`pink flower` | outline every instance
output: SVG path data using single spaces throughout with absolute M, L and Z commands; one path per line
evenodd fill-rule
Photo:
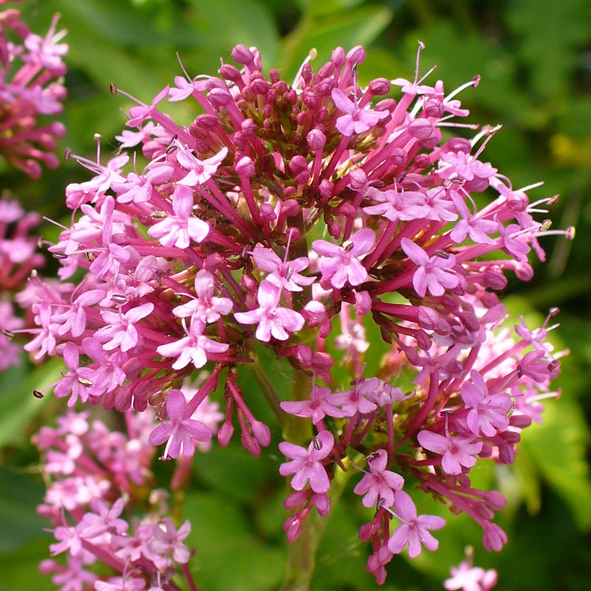
M 149 436 L 149 443 L 156 446 L 167 442 L 164 453 L 162 458 L 178 458 L 181 452 L 187 457 L 193 456 L 195 451 L 194 439 L 203 442 L 211 441 L 212 433 L 203 423 L 185 417 L 186 402 L 184 396 L 180 390 L 171 390 L 168 394 L 166 402 L 166 410 L 169 420 L 157 426 Z
M 510 422 L 506 417 L 512 404 L 510 395 L 504 393 L 489 395 L 487 386 L 479 372 L 472 370 L 470 374 L 471 380 L 464 383 L 461 389 L 461 395 L 466 407 L 470 409 L 466 420 L 468 428 L 476 436 L 482 434 L 488 437 L 492 437 L 497 434 L 497 429 L 505 429 Z
M 401 491 L 404 484 L 404 479 L 399 475 L 386 469 L 388 455 L 386 451 L 382 449 L 378 449 L 367 457 L 367 462 L 370 469 L 370 473 L 365 475 L 355 487 L 353 493 L 360 495 L 365 495 L 362 502 L 365 507 L 370 507 L 376 504 L 378 500 L 382 500 L 382 506 L 389 507 L 394 503 L 395 495 L 395 491 Z
M 315 425 L 323 419 L 327 415 L 332 417 L 341 418 L 347 416 L 346 412 L 335 405 L 340 404 L 331 393 L 330 388 L 320 387 L 314 384 L 310 396 L 310 400 L 281 402 L 280 405 L 283 410 L 298 417 L 309 417 Z
M 429 257 L 422 248 L 412 241 L 406 238 L 402 238 L 401 243 L 401 247 L 404 252 L 418 267 L 413 275 L 413 285 L 415 290 L 420 297 L 424 297 L 428 289 L 431 295 L 438 296 L 443 295 L 446 289 L 452 289 L 458 285 L 459 279 L 453 270 L 455 263 L 455 255 L 437 256 Z
M 288 339 L 291 333 L 301 330 L 305 322 L 302 315 L 289 308 L 279 306 L 280 293 L 276 286 L 265 280 L 259 287 L 257 297 L 260 307 L 252 311 L 235 313 L 234 318 L 241 324 L 258 324 L 255 337 L 262 342 L 269 342 L 272 337 L 283 341 Z
M 400 554 L 407 544 L 409 557 L 414 558 L 421 554 L 422 548 L 421 544 L 431 551 L 437 550 L 439 543 L 428 531 L 442 529 L 446 523 L 444 518 L 438 516 L 426 515 L 418 516 L 416 507 L 410 496 L 403 491 L 398 491 L 395 496 L 394 503 L 395 516 L 402 522 L 396 529 L 388 541 L 388 550 L 394 554 Z
M 375 243 L 375 233 L 370 228 L 365 228 L 354 234 L 342 247 L 323 240 L 317 240 L 312 243 L 312 249 L 324 258 L 319 259 L 320 268 L 324 282 L 329 284 L 338 289 L 343 288 L 346 283 L 356 287 L 368 279 L 368 273 L 361 263 L 360 258 L 371 251 Z
M 217 169 L 228 153 L 228 149 L 224 147 L 214 156 L 210 158 L 202 160 L 195 157 L 191 151 L 184 145 L 179 142 L 176 157 L 179 164 L 188 171 L 182 180 L 178 184 L 194 187 L 204 184 L 216 173 Z
M 150 302 L 131 309 L 127 313 L 103 311 L 103 318 L 108 324 L 95 332 L 95 337 L 99 342 L 103 343 L 103 348 L 108 351 L 120 347 L 121 351 L 125 352 L 137 346 L 139 342 L 140 336 L 135 325 L 142 319 L 150 315 L 154 309 L 154 304 Z
M 189 331 L 185 328 L 187 335 L 179 340 L 174 342 L 159 346 L 156 351 L 164 357 L 177 357 L 177 360 L 173 363 L 172 368 L 177 370 L 186 367 L 190 362 L 198 369 L 204 366 L 207 362 L 207 353 L 217 354 L 226 352 L 229 348 L 228 344 L 218 342 L 202 334 L 204 327 L 203 323 L 197 320 L 190 323 Z
M 208 223 L 192 215 L 193 204 L 193 189 L 179 183 L 172 197 L 172 204 L 175 215 L 169 215 L 161 221 L 148 229 L 148 235 L 159 239 L 161 244 L 168 247 L 175 246 L 182 249 L 189 247 L 191 240 L 197 243 L 203 242 L 209 233 L 210 229 Z
M 336 127 L 344 136 L 349 137 L 355 134 L 361 134 L 373 127 L 381 120 L 390 114 L 386 111 L 375 111 L 368 108 L 360 109 L 357 103 L 346 97 L 342 90 L 337 88 L 332 90 L 331 95 L 336 106 L 344 115 L 338 118 L 336 122 Z
M 257 245 L 253 251 L 252 255 L 258 267 L 268 272 L 268 275 L 264 278 L 280 289 L 286 288 L 289 291 L 302 291 L 302 286 L 308 286 L 315 282 L 315 278 L 303 276 L 298 272 L 306 269 L 309 265 L 309 260 L 305 257 L 300 257 L 290 261 L 284 262 L 270 249 Z
M 301 491 L 309 481 L 311 490 L 317 493 L 326 493 L 330 487 L 330 481 L 325 468 L 321 463 L 331 452 L 334 445 L 334 437 L 330 431 L 321 431 L 310 443 L 307 450 L 290 442 L 283 442 L 279 444 L 279 450 L 292 461 L 281 464 L 279 471 L 282 476 L 294 474 L 290 485 L 296 490 Z
M 195 288 L 196 298 L 173 309 L 173 314 L 177 317 L 182 318 L 189 317 L 204 324 L 208 324 L 216 321 L 223 315 L 227 315 L 232 310 L 233 304 L 229 298 L 221 297 L 214 297 L 215 287 L 215 278 L 213 274 L 203 269 L 196 273 L 194 284 Z
M 458 475 L 462 473 L 462 467 L 471 468 L 476 464 L 476 456 L 482 449 L 482 442 L 474 442 L 474 437 L 453 437 L 447 432 L 445 436 L 422 429 L 418 434 L 417 438 L 422 447 L 437 454 L 443 454 L 441 461 L 441 467 L 447 474 Z

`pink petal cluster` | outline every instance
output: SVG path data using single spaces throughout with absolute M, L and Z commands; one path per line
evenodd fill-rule
M 527 195 L 484 159 L 484 147 L 495 130 L 486 129 L 472 140 L 450 134 L 450 117 L 466 117 L 457 92 L 477 84 L 477 78 L 446 97 L 441 80 L 429 85 L 419 74 L 419 58 L 414 81 L 376 79 L 360 89 L 356 72 L 366 53 L 360 46 L 346 53 L 341 47 L 316 71 L 306 62 L 292 87 L 273 69 L 265 76 L 258 50 L 238 45 L 231 54 L 236 65 L 223 62 L 217 77 L 177 78 L 148 104 L 133 98 L 126 130 L 119 136 L 122 152 L 105 163 L 77 158 L 95 177 L 66 189 L 66 201 L 76 220 L 48 250 L 61 262 L 60 286 L 34 279 L 29 286 L 37 329 L 27 348 L 38 360 L 48 355 L 63 355 L 69 368 L 55 388 L 58 395 L 128 412 L 155 408 L 163 422 L 150 436 L 155 445 L 166 443 L 164 457 L 178 457 L 181 466 L 199 443 L 207 445 L 213 432 L 193 417 L 200 404 L 219 387 L 224 397 L 224 420 L 216 435 L 220 445 L 227 446 L 238 428 L 243 446 L 255 456 L 271 443 L 271 430 L 250 411 L 254 393 L 242 389 L 240 375 L 247 371 L 260 386 L 284 433 L 294 439 L 279 444 L 287 460 L 279 469 L 295 489 L 284 504 L 292 513 L 284 525 L 289 541 L 297 539 L 312 508 L 323 517 L 330 511 L 329 491 L 333 477 L 353 458 L 366 457 L 369 471 L 355 487 L 366 505 L 376 505 L 375 517 L 359 533 L 374 548 L 366 567 L 383 583 L 386 563 L 407 546 L 410 557 L 439 546 L 431 532 L 444 526 L 442 517 L 420 514 L 404 489 L 405 476 L 412 475 L 422 489 L 468 515 L 482 527 L 485 547 L 498 551 L 507 536 L 492 520 L 506 502 L 497 492 L 477 489 L 470 472 L 481 460 L 512 464 L 522 430 L 540 419 L 541 399 L 552 396 L 551 381 L 559 374 L 560 356 L 546 341 L 547 327 L 532 332 L 521 324 L 514 339 L 506 325 L 507 312 L 499 297 L 511 274 L 528 281 L 534 272 L 527 259 L 531 251 L 544 255 L 538 241 L 547 231 L 533 216 L 551 197 L 529 204 Z M 165 98 L 201 112 L 189 126 L 181 125 L 165 112 Z M 262 360 L 269 354 L 281 372 L 293 376 L 293 392 L 277 392 L 275 376 L 266 374 Z M 206 366 L 211 374 L 185 399 L 177 386 Z M 386 98 L 393 85 L 402 87 L 402 96 Z M 478 212 L 476 205 L 486 190 L 487 206 Z M 372 349 L 380 334 L 384 350 Z M 145 161 L 143 171 L 129 165 Z M 308 419 L 307 430 L 294 427 Z
M 67 69 L 62 60 L 68 49 L 68 45 L 61 43 L 66 31 L 56 32 L 59 17 L 56 15 L 45 37 L 32 33 L 20 17 L 20 12 L 14 8 L 0 12 L 0 95 L 2 103 L 0 119 L 0 155 L 32 178 L 40 178 L 43 164 L 49 168 L 57 168 L 59 161 L 55 153 L 57 141 L 65 136 L 65 127 L 57 120 L 44 125 L 39 122 L 39 117 L 60 115 L 63 109 L 62 101 L 66 98 L 66 90 L 62 81 Z

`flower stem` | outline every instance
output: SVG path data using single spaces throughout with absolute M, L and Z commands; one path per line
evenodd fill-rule
M 317 549 L 327 527 L 330 516 L 321 517 L 313 510 L 302 523 L 302 531 L 297 540 L 288 544 L 288 554 L 286 568 L 286 577 L 279 591 L 308 591 L 315 566 Z M 352 471 L 345 472 L 336 467 L 334 476 L 329 493 L 332 508 L 337 503 L 344 489 Z M 348 458 L 343 458 L 344 465 L 348 465 Z

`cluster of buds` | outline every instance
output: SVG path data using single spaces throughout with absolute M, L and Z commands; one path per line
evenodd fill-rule
M 177 528 L 168 514 L 168 492 L 154 487 L 154 479 L 151 468 L 156 449 L 147 441 L 153 426 L 153 413 L 125 413 L 128 434 L 111 430 L 100 420 L 89 420 L 89 412 L 76 413 L 70 410 L 57 420 L 57 428 L 43 427 L 33 440 L 42 454 L 41 469 L 49 481 L 48 490 L 38 512 L 51 521 L 56 542 L 49 547 L 53 556 L 66 553 L 65 564 L 52 559 L 43 561 L 39 568 L 44 574 L 53 574 L 52 580 L 61 591 L 70 591 L 94 588 L 98 591 L 179 591 L 174 579 L 179 565 L 185 578 L 192 580 L 187 565 L 192 554 L 182 541 L 190 534 L 191 525 L 187 520 Z M 208 401 L 198 412 L 199 418 L 215 430 L 217 407 Z M 187 397 L 193 393 L 188 384 L 182 391 Z
M 60 122 L 52 121 L 45 124 L 39 122 L 39 117 L 52 116 L 61 114 L 66 91 L 62 81 L 67 69 L 61 59 L 69 47 L 60 42 L 66 31 L 56 32 L 58 17 L 54 18 L 49 30 L 44 38 L 32 33 L 22 20 L 19 10 L 11 8 L 0 12 L 0 155 L 31 177 L 38 179 L 42 173 L 41 163 L 50 168 L 56 168 L 60 162 L 55 154 L 56 140 L 65 137 L 65 128 Z M 0 6 L 8 2 L 17 0 L 0 0 Z
M 312 508 L 325 516 L 330 510 L 329 494 L 337 470 L 368 469 L 355 488 L 365 507 L 376 507 L 372 521 L 361 528 L 360 537 L 374 546 L 367 568 L 381 584 L 386 578 L 385 565 L 407 546 L 410 557 L 439 546 L 430 531 L 444 527 L 443 517 L 419 514 L 407 489 L 413 485 L 447 504 L 454 513 L 465 512 L 483 527 L 485 548 L 500 551 L 507 536 L 491 519 L 506 502 L 498 492 L 474 489 L 469 472 L 480 459 L 511 464 L 522 429 L 540 419 L 541 404 L 559 370 L 557 356 L 546 339 L 548 325 L 533 331 L 521 322 L 513 338 L 505 325 L 507 314 L 496 293 L 505 289 L 509 271 L 524 281 L 531 278 L 530 249 L 544 256 L 537 238 L 552 231 L 531 216 L 556 198 L 530 203 L 525 189 L 519 190 L 480 156 L 497 129 L 486 128 L 469 141 L 453 132 L 474 127 L 449 121 L 469 114 L 456 97 L 460 89 L 477 86 L 477 78 L 446 96 L 441 80 L 430 86 L 419 75 L 419 49 L 414 81 L 375 79 L 361 89 L 356 74 L 366 52 L 359 46 L 346 53 L 339 47 L 316 73 L 306 61 L 291 86 L 274 70 L 264 77 L 258 50 L 238 45 L 231 54 L 238 67 L 223 63 L 219 76 L 178 77 L 149 103 L 131 107 L 126 130 L 118 137 L 122 151 L 106 164 L 78 158 L 95 176 L 89 181 L 68 186 L 65 200 L 73 212 L 73 223 L 49 249 L 61 263 L 61 288 L 36 281 L 34 312 L 39 329 L 29 348 L 38 356 L 62 355 L 68 370 L 55 388 L 58 396 L 128 412 L 154 407 L 163 421 L 148 438 L 155 445 L 166 443 L 164 457 L 190 456 L 196 446 L 212 439 L 206 424 L 190 417 L 210 392 L 222 389 L 227 407 L 217 441 L 227 446 L 237 424 L 244 447 L 257 456 L 271 441 L 270 429 L 253 415 L 237 377 L 248 366 L 261 387 L 287 439 L 279 449 L 289 460 L 279 468 L 294 489 L 284 506 L 293 512 L 284 526 L 290 541 L 297 539 Z M 294 386 L 290 402 L 279 396 L 258 358 L 263 346 L 272 350 L 280 367 L 293 367 Z M 159 109 L 162 100 L 193 101 L 201 113 L 186 127 Z M 376 325 L 388 350 L 375 375 L 367 375 L 366 362 L 373 353 L 365 330 Z M 207 364 L 212 372 L 188 401 L 178 394 L 179 383 Z M 402 91 L 397 99 L 389 97 L 393 85 Z

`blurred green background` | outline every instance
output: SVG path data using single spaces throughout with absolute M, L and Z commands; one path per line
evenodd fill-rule
M 477 565 L 499 569 L 499 590 L 583 591 L 591 588 L 591 488 L 588 466 L 589 425 L 591 421 L 591 3 L 587 0 L 372 0 L 24 0 L 20 7 L 32 29 L 43 36 L 55 12 L 61 13 L 60 28 L 68 29 L 68 97 L 63 118 L 69 131 L 62 147 L 92 159 L 96 153 L 95 132 L 102 136 L 103 163 L 117 146 L 114 136 L 122 130 L 130 100 L 109 94 L 109 82 L 147 103 L 181 72 L 176 52 L 189 74 L 214 73 L 236 43 L 259 46 L 266 71 L 275 66 L 289 82 L 312 46 L 319 52 L 315 67 L 322 65 L 336 46 L 366 45 L 368 56 L 358 72 L 363 83 L 379 76 L 412 78 L 418 39 L 425 43 L 420 72 L 438 64 L 429 81 L 443 80 L 448 91 L 481 74 L 480 87 L 462 92 L 462 104 L 471 110 L 469 122 L 504 126 L 488 145 L 484 156 L 519 188 L 542 180 L 546 185 L 529 193 L 532 201 L 559 193 L 563 197 L 548 213 L 555 227 L 577 226 L 577 240 L 542 238 L 548 264 L 536 264 L 536 277 L 526 285 L 511 282 L 502 299 L 513 312 L 540 324 L 549 308 L 559 306 L 561 328 L 552 335 L 557 349 L 570 348 L 559 383 L 562 399 L 548 403 L 544 424 L 526 432 L 515 466 L 483 470 L 478 479 L 500 489 L 510 501 L 498 521 L 509 533 L 509 544 L 499 556 L 483 551 L 478 528 L 461 517 L 450 519 L 448 527 L 439 533 L 440 551 L 410 562 L 398 556 L 391 564 L 385 590 L 439 590 L 450 566 L 461 561 L 465 544 L 474 544 Z M 194 519 L 191 543 L 197 547 L 198 579 L 206 591 L 267 591 L 280 586 L 286 545 L 279 527 L 285 517 L 276 472 L 279 462 L 274 448 L 258 461 L 235 447 L 233 453 L 220 449 L 199 458 L 194 492 L 187 498 L 186 515 Z M 51 399 L 44 407 L 29 394 L 36 384 L 47 384 L 59 377 L 59 365 L 49 365 L 26 375 L 21 367 L 0 377 L 0 441 L 3 466 L 0 470 L 0 591 L 54 589 L 50 581 L 36 572 L 39 560 L 46 557 L 50 536 L 41 532 L 45 524 L 33 514 L 43 492 L 42 480 L 34 472 L 35 455 L 28 442 L 29 435 L 52 416 Z M 334 512 L 319 553 L 314 590 L 363 591 L 377 587 L 364 568 L 369 550 L 355 536 L 360 523 L 372 518 L 349 499 L 350 490 Z M 34 182 L 11 170 L 1 170 L 1 187 L 9 189 L 27 206 L 55 219 L 67 218 L 63 206 L 65 185 L 88 180 L 90 173 L 71 160 Z M 166 109 L 186 125 L 195 117 L 186 105 L 166 105 Z M 47 224 L 42 231 L 50 239 L 56 232 Z

